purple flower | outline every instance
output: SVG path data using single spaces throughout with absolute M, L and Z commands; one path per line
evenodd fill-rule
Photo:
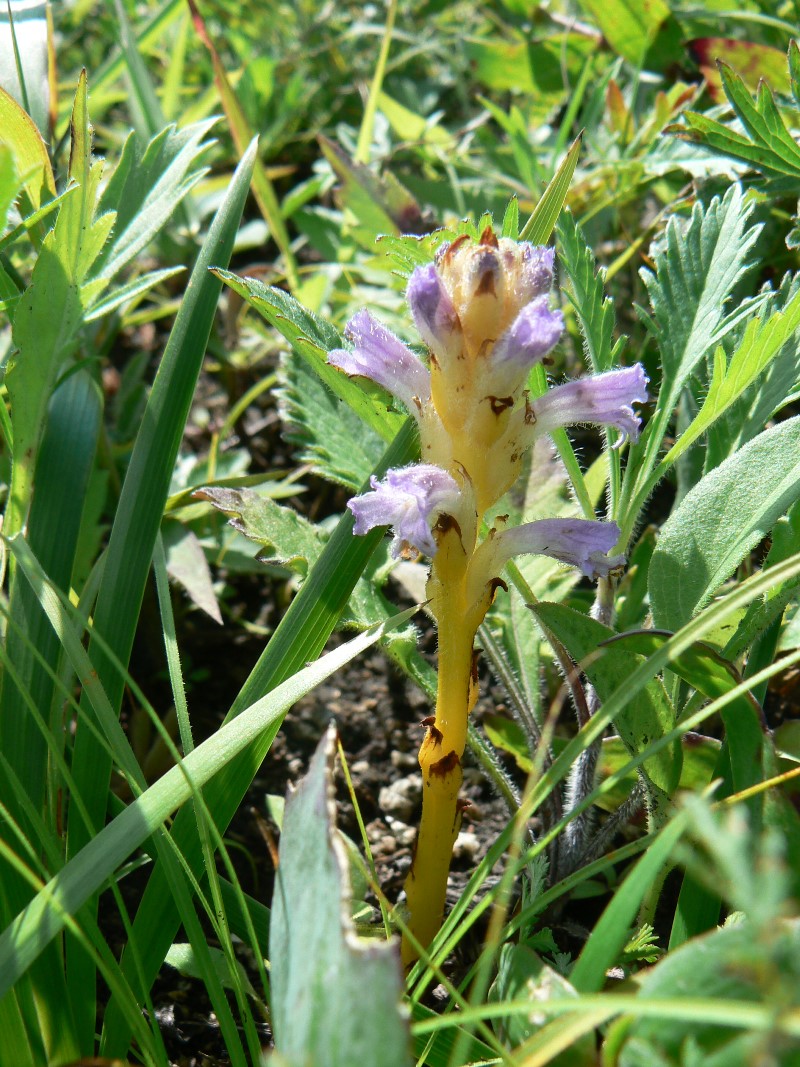
M 588 577 L 608 576 L 609 571 L 624 564 L 624 556 L 607 556 L 620 537 L 619 527 L 614 523 L 572 518 L 556 518 L 535 521 L 498 532 L 486 544 L 498 573 L 509 559 L 522 554 L 538 554 L 547 555 L 578 568 Z
M 373 475 L 369 481 L 373 490 L 348 501 L 348 506 L 355 518 L 354 533 L 361 536 L 376 527 L 390 525 L 394 528 L 392 555 L 396 558 L 402 555 L 407 545 L 411 545 L 418 551 L 431 557 L 435 555 L 438 547 L 430 530 L 438 515 L 455 506 L 459 495 L 458 483 L 446 470 L 431 464 L 417 464 L 402 468 L 389 470 L 381 483 Z
M 607 372 L 564 384 L 550 389 L 533 403 L 537 434 L 552 431 L 556 428 L 583 423 L 613 426 L 624 436 L 616 445 L 621 445 L 626 436 L 635 442 L 639 436 L 640 419 L 631 406 L 635 403 L 644 403 L 648 398 L 646 387 L 648 380 L 641 363 L 632 367 Z
M 435 265 L 431 264 L 416 268 L 410 277 L 407 289 L 407 298 L 412 315 L 420 336 L 434 353 L 441 356 L 456 356 L 460 348 L 462 339 L 461 326 L 454 306 Z
M 503 333 L 494 346 L 491 358 L 493 369 L 501 370 L 512 367 L 519 373 L 526 372 L 549 352 L 559 340 L 564 328 L 563 315 L 559 310 L 551 310 L 548 306 L 548 296 L 542 295 L 529 302 L 519 313 L 509 328 Z
M 430 397 L 430 372 L 413 352 L 366 310 L 361 310 L 349 321 L 345 329 L 345 337 L 354 343 L 353 349 L 335 349 L 328 354 L 328 362 L 349 374 L 365 376 L 382 386 L 400 401 L 414 415 L 417 411 L 416 400 L 424 404 Z

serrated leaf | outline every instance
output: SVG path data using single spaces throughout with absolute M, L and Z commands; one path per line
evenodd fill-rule
M 785 406 L 795 400 L 800 390 L 800 343 L 795 330 L 759 375 L 757 366 L 755 379 L 715 422 L 709 431 L 705 467 L 706 471 L 717 465 L 762 431 L 772 416 Z M 800 289 L 800 274 L 787 275 L 782 280 L 778 292 L 768 292 L 767 302 L 760 306 L 758 316 L 762 322 L 769 322 L 776 312 L 785 311 Z M 738 348 L 742 339 L 740 335 L 735 345 L 726 347 Z
M 800 151 L 775 101 L 769 86 L 763 81 L 759 84 L 755 102 L 741 77 L 727 63 L 719 62 L 720 81 L 724 92 L 745 130 L 743 134 L 707 116 L 693 112 L 684 113 L 685 126 L 676 125 L 669 128 L 668 132 L 703 145 L 715 152 L 743 161 L 770 179 L 789 177 L 791 186 L 796 189 L 800 178 Z
M 656 339 L 659 346 L 663 374 L 658 409 L 671 415 L 686 381 L 696 366 L 718 342 L 727 304 L 735 287 L 749 268 L 749 254 L 761 228 L 750 224 L 751 209 L 738 186 L 732 186 L 721 200 L 715 197 L 707 207 L 697 202 L 688 225 L 684 227 L 672 218 L 667 226 L 664 247 L 654 253 L 655 272 L 641 271 L 652 305 Z
M 299 459 L 323 477 L 357 491 L 367 480 L 381 456 L 384 446 L 382 439 L 345 403 L 331 392 L 307 363 L 293 352 L 281 354 L 279 369 L 280 388 L 277 395 L 281 417 L 285 427 L 284 435 L 298 450 Z
M 596 259 L 580 228 L 570 212 L 563 212 L 556 230 L 559 242 L 559 258 L 571 282 L 572 290 L 569 296 L 579 320 L 587 354 L 592 368 L 595 372 L 603 372 L 612 366 L 612 337 L 615 321 L 613 302 L 604 292 L 605 270 L 596 266 Z
M 351 920 L 347 857 L 336 833 L 332 778 L 337 736 L 332 725 L 321 741 L 307 775 L 286 802 L 270 928 L 272 1012 L 276 1050 L 293 1067 L 313 1063 L 315 1067 L 350 1067 L 354 1063 L 374 1063 L 377 1049 L 382 1067 L 408 1067 L 410 1060 L 410 1037 L 406 1018 L 401 1011 L 402 977 L 397 946 L 357 937 Z
M 793 338 L 800 324 L 800 291 L 798 291 L 783 312 L 774 313 L 765 321 L 757 315 L 749 321 L 742 339 L 728 365 L 721 345 L 714 353 L 712 376 L 704 401 L 698 413 L 667 454 L 663 461 L 664 466 L 672 464 L 726 412 L 732 407 L 764 371 L 769 364 Z
M 263 547 L 258 557 L 261 562 L 287 567 L 304 577 L 317 560 L 327 539 L 326 535 L 292 508 L 284 507 L 269 497 L 250 489 L 234 489 L 218 487 L 206 487 L 193 492 L 195 498 L 208 501 L 219 510 L 227 514 L 230 525 Z
M 541 603 L 530 607 L 543 626 L 555 635 L 590 680 L 601 700 L 607 699 L 642 662 L 642 658 L 630 652 L 618 651 L 606 644 L 614 632 L 595 620 L 563 605 Z M 635 703 L 615 718 L 615 726 L 632 755 L 639 755 L 651 742 L 660 738 L 674 728 L 676 720 L 675 712 L 660 679 L 653 679 L 638 695 Z M 649 794 L 649 811 L 654 828 L 663 825 L 667 819 L 669 801 L 680 779 L 682 753 L 677 740 L 645 760 L 642 766 L 643 777 Z
M 800 453 L 800 417 L 796 417 L 765 431 L 701 480 L 687 495 L 665 524 L 651 561 L 649 585 L 655 627 L 677 630 L 706 604 L 749 552 L 769 531 L 800 495 L 800 468 L 796 459 Z
M 117 219 L 114 235 L 98 264 L 98 269 L 103 278 L 111 278 L 149 244 L 171 216 L 177 206 L 207 171 L 196 163 L 211 143 L 205 139 L 217 119 L 212 119 L 190 125 L 179 130 L 172 126 L 165 128 L 143 148 L 135 133 L 130 134 L 125 142 L 118 164 L 102 196 L 100 209 L 116 211 Z

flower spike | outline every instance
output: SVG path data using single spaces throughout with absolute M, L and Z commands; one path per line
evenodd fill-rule
M 369 491 L 348 501 L 357 535 L 385 525 L 393 528 L 392 555 L 396 558 L 416 551 L 432 559 L 426 594 L 439 634 L 436 714 L 427 727 L 418 758 L 424 781 L 422 816 L 413 862 L 405 883 L 410 937 L 403 939 L 402 956 L 407 966 L 418 957 L 418 945 L 429 946 L 440 927 L 444 913 L 450 855 L 460 824 L 459 794 L 469 715 L 477 697 L 474 658 L 474 638 L 497 590 L 505 563 L 519 554 L 547 555 L 578 570 L 589 579 L 610 579 L 624 563 L 624 555 L 612 554 L 622 535 L 616 523 L 577 518 L 547 518 L 510 528 L 499 523 L 484 537 L 481 526 L 521 471 L 524 453 L 545 435 L 564 426 L 585 423 L 616 428 L 624 439 L 637 440 L 641 422 L 633 406 L 647 401 L 647 378 L 641 365 L 596 375 L 552 388 L 533 401 L 524 391 L 528 373 L 557 344 L 565 327 L 562 312 L 549 306 L 554 250 L 497 236 L 489 225 L 476 239 L 463 233 L 438 249 L 434 263 L 415 268 L 408 282 L 407 301 L 419 335 L 431 352 L 429 368 L 402 342 L 364 310 L 356 314 L 345 330 L 352 347 L 331 352 L 329 362 L 352 375 L 366 375 L 390 391 L 417 419 L 423 463 L 388 471 L 382 481 L 372 476 Z M 601 593 L 611 601 L 614 591 L 611 583 Z

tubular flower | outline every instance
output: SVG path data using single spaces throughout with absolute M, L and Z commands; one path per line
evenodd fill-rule
M 413 352 L 367 311 L 363 310 L 355 315 L 349 322 L 345 330 L 345 338 L 353 342 L 353 349 L 339 349 L 329 352 L 328 361 L 348 374 L 367 377 L 381 385 L 413 413 L 417 402 L 425 403 L 430 398 L 430 372 Z
M 492 569 L 500 570 L 514 556 L 525 554 L 547 555 L 577 568 L 588 578 L 607 577 L 611 571 L 624 565 L 624 555 L 608 556 L 620 536 L 619 527 L 614 523 L 571 518 L 556 518 L 535 521 L 501 531 L 485 541 L 478 551 L 485 551 L 491 559 Z
M 439 249 L 433 263 L 417 268 L 410 277 L 406 294 L 414 325 L 430 353 L 429 366 L 365 310 L 353 317 L 345 332 L 353 348 L 332 351 L 329 361 L 348 374 L 368 376 L 392 393 L 418 421 L 422 462 L 371 480 L 371 490 L 349 501 L 356 535 L 381 526 L 393 527 L 392 555 L 398 557 L 414 550 L 433 559 L 426 594 L 439 631 L 439 663 L 436 713 L 418 755 L 424 782 L 422 819 L 414 860 L 406 885 L 410 928 L 417 942 L 428 946 L 441 924 L 451 851 L 460 823 L 458 799 L 468 716 L 477 696 L 473 665 L 474 638 L 497 589 L 503 567 L 514 556 L 527 553 L 546 554 L 581 571 L 586 577 L 608 579 L 624 564 L 624 556 L 612 553 L 621 536 L 617 524 L 586 519 L 551 518 L 481 534 L 483 518 L 518 478 L 524 453 L 541 436 L 564 426 L 585 423 L 616 428 L 624 439 L 637 440 L 640 422 L 633 405 L 647 401 L 647 379 L 640 365 L 560 385 L 531 402 L 525 389 L 529 373 L 556 345 L 564 329 L 562 313 L 549 305 L 555 255 L 551 249 L 497 237 L 489 227 L 475 241 L 464 234 Z M 405 939 L 402 953 L 407 964 L 417 957 L 411 940 Z
M 563 426 L 583 424 L 613 426 L 623 435 L 614 446 L 619 447 L 628 436 L 634 442 L 639 439 L 640 419 L 633 409 L 633 403 L 644 403 L 649 399 L 646 387 L 648 379 L 641 364 L 631 367 L 607 372 L 554 387 L 532 404 L 536 434 L 546 433 Z
M 409 546 L 418 552 L 433 557 L 437 547 L 431 529 L 438 515 L 452 509 L 458 497 L 459 487 L 452 475 L 435 465 L 416 464 L 405 468 L 389 470 L 382 483 L 373 476 L 370 482 L 372 491 L 349 500 L 348 506 L 355 518 L 354 533 L 361 536 L 377 526 L 393 526 L 392 555 L 396 558 L 406 553 Z

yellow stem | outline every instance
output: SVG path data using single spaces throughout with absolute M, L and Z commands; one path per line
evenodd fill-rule
M 473 703 L 472 660 L 474 638 L 478 623 L 465 600 L 467 559 L 463 552 L 449 552 L 441 545 L 435 561 L 432 583 L 439 587 L 433 602 L 439 629 L 439 666 L 437 704 L 434 722 L 428 726 L 419 754 L 423 783 L 422 817 L 413 861 L 405 885 L 409 914 L 408 925 L 417 942 L 427 948 L 442 924 L 451 854 L 460 826 L 459 792 L 463 779 L 461 762 L 466 742 L 468 714 Z M 409 938 L 404 938 L 402 949 L 403 961 L 407 967 L 417 958 L 417 952 Z

